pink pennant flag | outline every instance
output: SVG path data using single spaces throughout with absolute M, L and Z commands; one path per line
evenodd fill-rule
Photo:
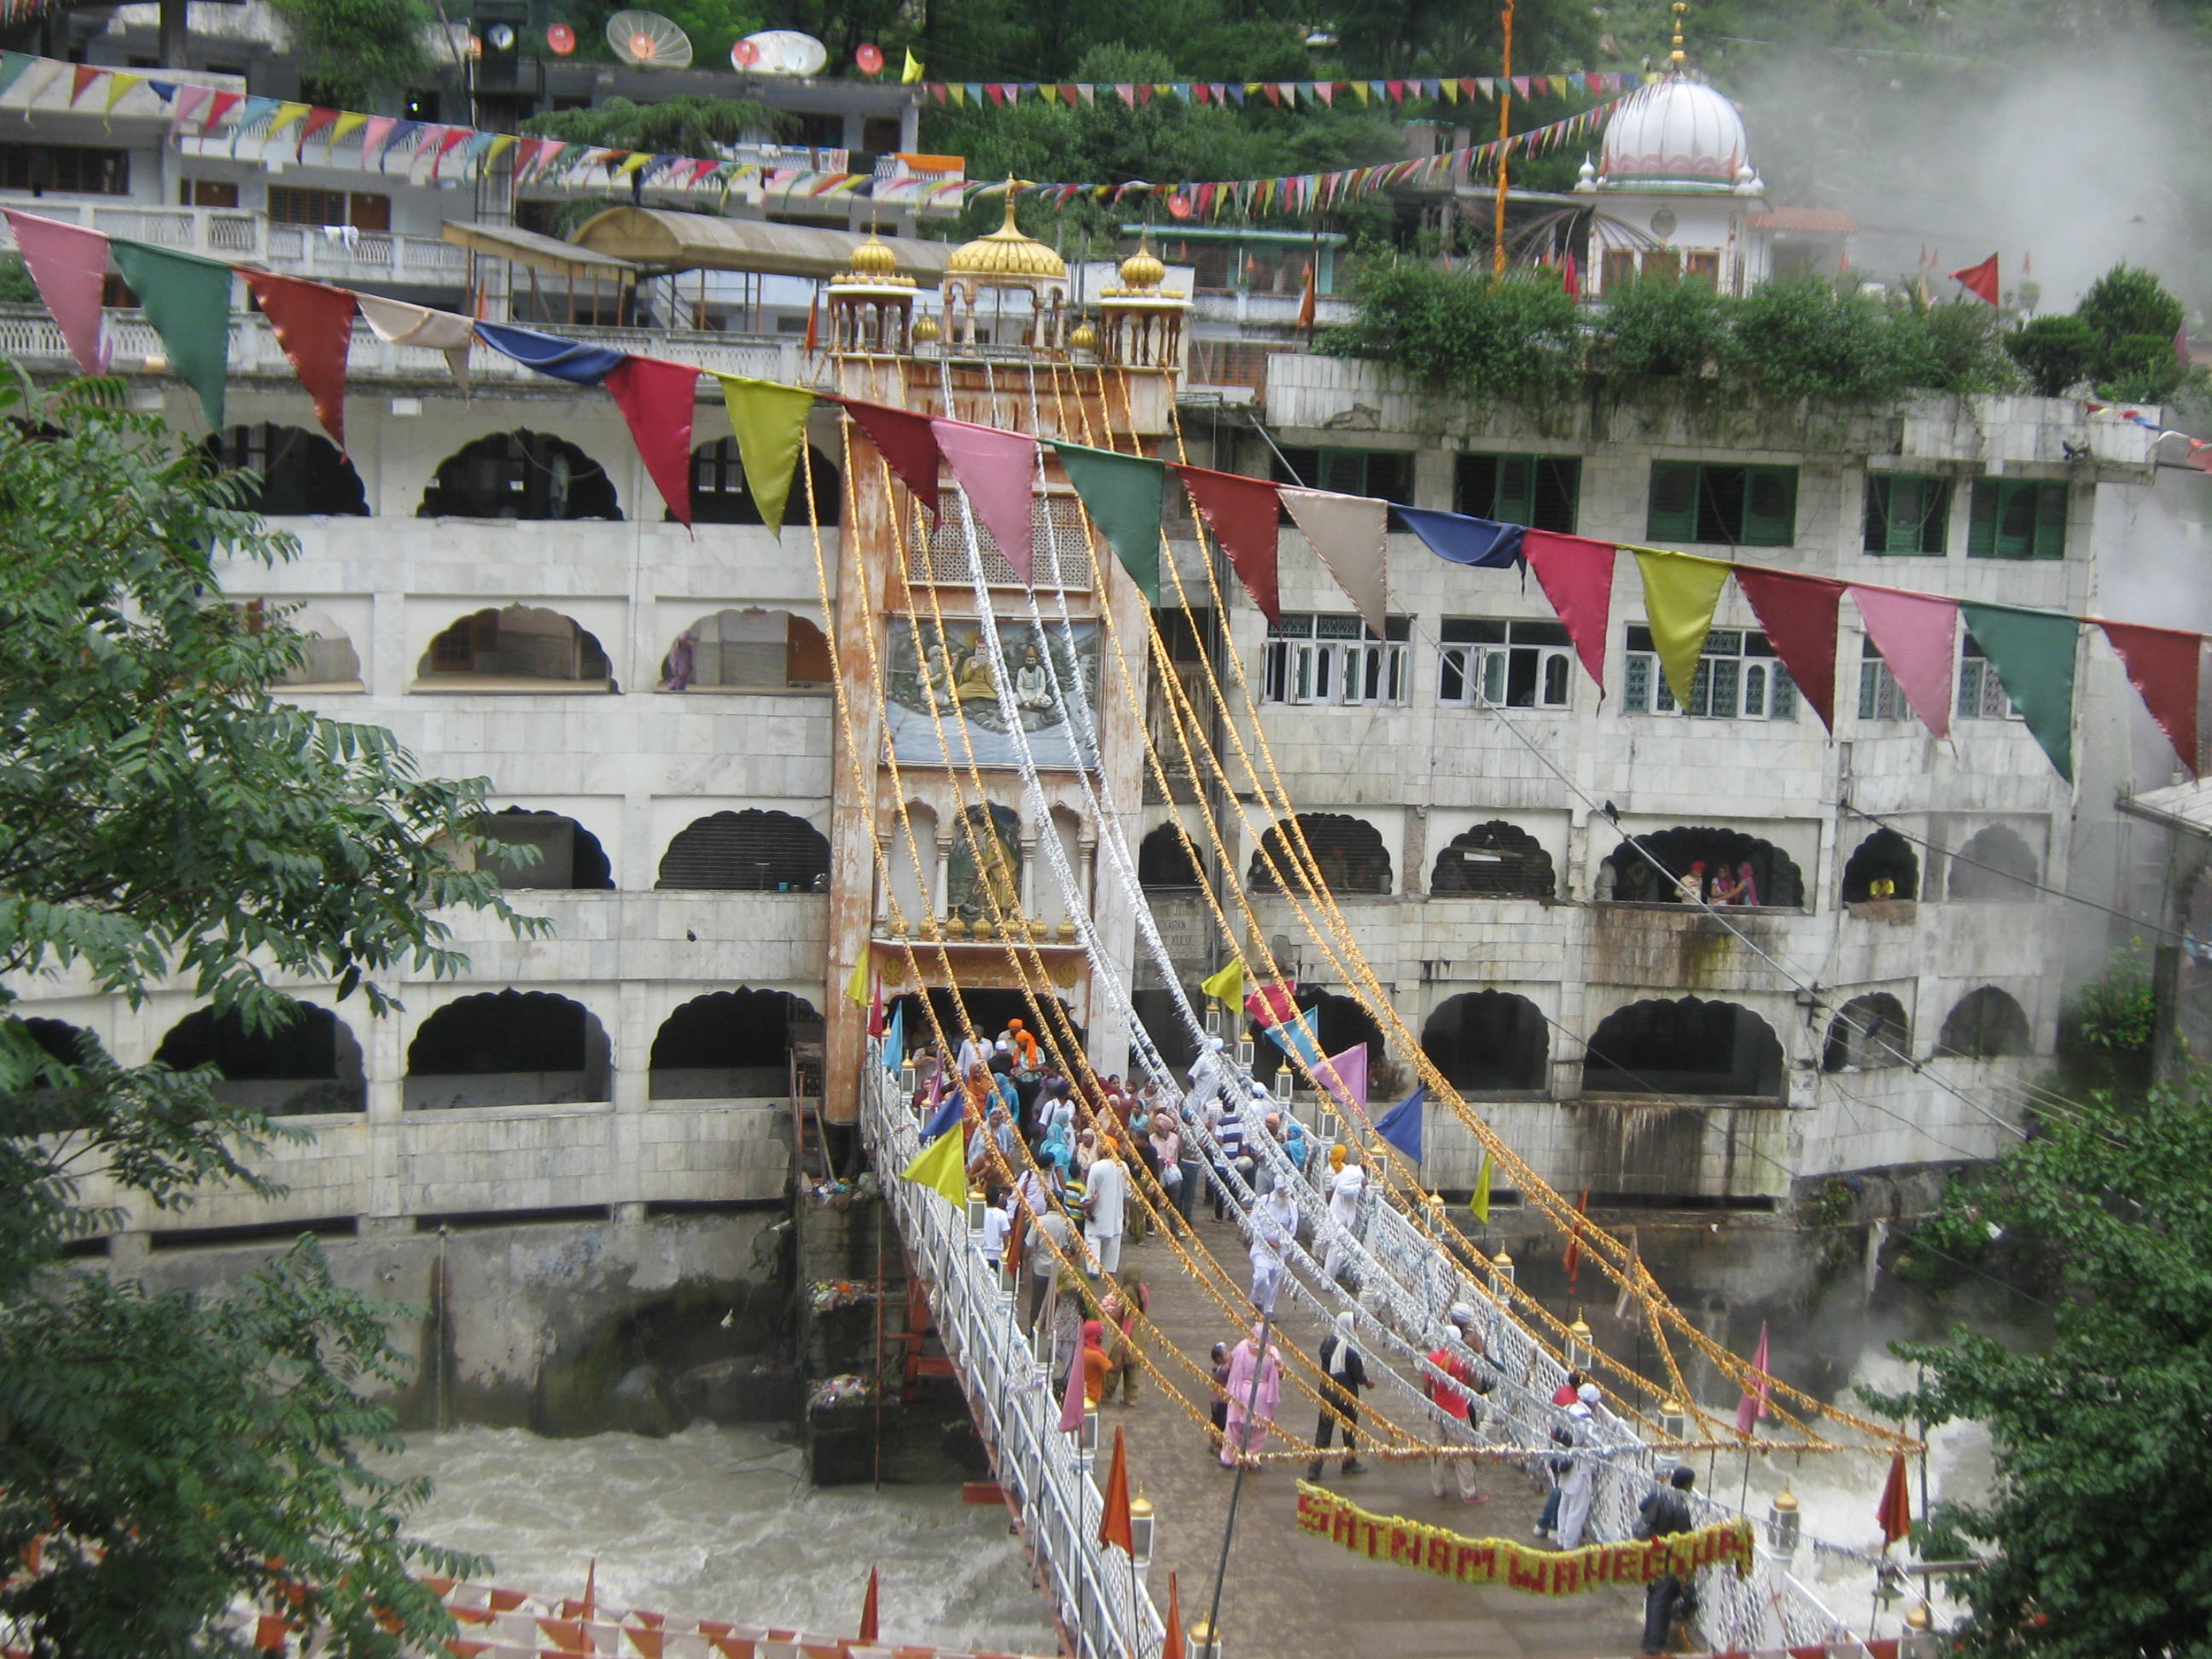
M 1771 1416 L 1769 1402 L 1771 1382 L 1768 1373 L 1769 1359 L 1768 1333 L 1766 1324 L 1763 1322 L 1753 1365 L 1756 1381 L 1752 1389 L 1743 1393 L 1735 1413 L 1735 1426 L 1740 1435 L 1751 1436 L 1756 1421 Z
M 523 137 L 518 141 L 513 164 L 513 174 L 515 179 L 521 180 L 526 179 L 533 164 L 537 161 L 546 141 L 538 137 Z
M 1032 580 L 1036 441 L 1027 434 L 939 418 L 930 422 L 941 456 L 1019 580 L 1025 586 Z
M 186 86 L 179 85 L 171 104 L 171 130 L 173 134 L 181 132 L 194 113 L 211 94 L 211 88 L 201 86 Z
M 1316 1079 L 1345 1106 L 1364 1115 L 1368 1099 L 1368 1046 L 1364 1042 L 1334 1055 L 1327 1056 L 1315 1070 Z
M 1076 1433 L 1082 1429 L 1086 1409 L 1085 1370 L 1079 1351 L 1069 1371 L 1058 1428 L 1061 1433 Z
M 1945 597 L 1853 585 L 1850 592 L 1871 639 L 1911 708 L 1938 739 L 1948 739 L 1958 610 L 1957 601 Z
M 373 115 L 364 125 L 361 155 L 361 167 L 366 171 L 371 160 L 378 156 L 397 125 L 396 118 Z
M 1517 94 L 1525 99 L 1530 95 L 1530 77 L 1524 76 L 1510 76 L 1513 87 Z
M 101 338 L 102 292 L 108 257 L 108 237 L 101 232 L 8 209 L 4 210 L 26 267 L 78 366 L 88 376 L 106 374 L 111 349 Z
M 1547 596 L 1576 644 L 1578 657 L 1603 696 L 1605 653 L 1613 579 L 1616 550 L 1611 543 L 1530 529 L 1522 535 L 1522 548 Z
M 690 459 L 699 368 L 632 355 L 609 374 L 604 382 L 623 416 L 648 473 L 672 515 L 689 529 L 692 521 L 690 498 Z

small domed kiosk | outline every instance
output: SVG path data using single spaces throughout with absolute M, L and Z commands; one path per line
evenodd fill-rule
M 914 311 L 917 291 L 914 279 L 898 273 L 896 252 L 874 231 L 852 252 L 849 269 L 832 278 L 826 287 L 830 323 L 830 349 L 842 354 L 910 355 L 915 339 Z
M 979 313 L 982 314 L 993 343 L 1057 352 L 1065 349 L 1068 288 L 1066 267 L 1060 255 L 1020 230 L 1016 221 L 1017 181 L 1009 177 L 1006 187 L 1005 218 L 1001 228 L 956 249 L 948 260 L 943 281 L 947 345 L 969 349 L 977 345 Z

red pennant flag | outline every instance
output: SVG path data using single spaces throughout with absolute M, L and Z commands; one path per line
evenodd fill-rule
M 1578 1289 L 1578 1278 L 1581 1256 L 1581 1218 L 1588 1215 L 1589 1189 L 1586 1186 L 1582 1191 L 1577 1208 L 1577 1220 L 1571 1224 L 1569 1236 L 1563 1256 L 1563 1268 L 1565 1275 L 1569 1297 L 1574 1296 Z
M 1407 88 L 1404 80 L 1392 80 L 1386 82 L 1386 91 L 1392 102 L 1402 105 L 1405 99 Z
M 86 64 L 77 64 L 73 70 L 73 85 L 70 103 L 73 107 L 87 88 L 108 73 L 106 70 Z
M 1900 1450 L 1894 1453 L 1878 1510 L 1878 1523 L 1884 1537 L 1884 1553 L 1890 1546 L 1910 1536 L 1911 1520 L 1905 1454 Z
M 244 100 L 245 94 L 228 91 L 216 91 L 210 100 L 201 123 L 202 135 L 214 131 L 226 116 Z
M 820 296 L 818 289 L 811 299 L 805 329 L 802 343 L 803 354 L 811 356 L 816 355 L 819 345 L 819 315 Z
M 314 405 L 319 421 L 343 453 L 344 450 L 343 420 L 349 346 L 359 302 L 352 291 L 250 268 L 240 270 L 257 303 L 268 317 L 276 338 Z
M 1562 285 L 1566 296 L 1571 300 L 1578 300 L 1581 296 L 1581 286 L 1576 253 L 1571 247 L 1566 252 L 1562 268 Z
M 1530 529 L 1523 534 L 1522 547 L 1548 599 L 1576 643 L 1578 657 L 1603 696 L 1605 656 L 1616 550 L 1613 544 Z
M 2200 635 L 2160 628 L 2100 620 L 2097 625 L 2103 630 L 2148 710 L 2192 776 L 2198 774 L 2199 758 L 2197 714 L 2203 639 Z
M 1125 1552 L 1133 1556 L 1133 1534 L 1123 1428 L 1117 1424 L 1115 1432 L 1115 1443 L 1103 1505 L 1098 1539 L 1102 1544 L 1117 1544 Z
M 1036 441 L 1028 434 L 954 421 L 935 420 L 930 423 L 939 452 L 1020 581 L 1025 586 L 1032 580 Z
M 1180 475 L 1188 494 L 1223 545 L 1254 602 L 1272 623 L 1280 624 L 1278 572 L 1280 505 L 1274 484 L 1267 481 L 1179 465 L 1173 469 Z
M 934 520 L 938 514 L 940 454 L 930 417 L 893 407 L 845 398 L 844 406 L 899 478 L 905 483 Z
M 690 459 L 699 370 L 690 366 L 630 356 L 607 375 L 605 383 L 622 412 L 647 471 L 672 515 L 688 528 L 691 526 Z
M 876 1644 L 879 1639 L 879 1567 L 872 1565 L 860 1616 L 857 1641 L 863 1644 Z
M 1994 253 L 1980 264 L 1950 273 L 1951 276 L 1970 292 L 1993 306 L 2000 304 L 1999 256 Z
M 1854 586 L 1850 592 L 1871 639 L 1908 702 L 1930 732 L 1941 740 L 1948 738 L 1958 607 L 1957 601 L 1938 596 Z
M 88 376 L 106 374 L 111 352 L 101 338 L 103 282 L 108 261 L 109 241 L 105 233 L 8 209 L 3 210 L 26 267 L 79 368 Z
M 1838 618 L 1843 586 L 1839 581 L 1784 571 L 1739 565 L 1735 568 L 1735 579 L 1796 685 L 1832 734 Z
M 1062 1433 L 1077 1433 L 1082 1429 L 1088 1404 L 1084 1366 L 1079 1355 L 1077 1361 L 1071 1367 L 1064 1395 L 1057 1429 Z
M 1266 82 L 1261 85 L 1261 91 L 1271 103 L 1279 107 L 1282 102 L 1281 94 L 1278 84 L 1273 82 Z
M 1180 1614 L 1178 1586 L 1176 1572 L 1170 1571 L 1170 1595 L 1162 1651 L 1164 1659 L 1177 1659 L 1186 1651 Z
M 311 109 L 301 125 L 295 159 L 303 158 L 306 143 L 313 136 L 335 125 L 340 112 L 336 107 L 317 106 Z

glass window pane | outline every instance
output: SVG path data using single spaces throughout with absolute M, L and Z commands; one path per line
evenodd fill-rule
M 1565 707 L 1569 702 L 1570 662 L 1565 653 L 1548 653 L 1545 657 L 1543 700 L 1547 707 Z

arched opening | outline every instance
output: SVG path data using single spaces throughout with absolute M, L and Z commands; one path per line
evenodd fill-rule
M 656 1099 L 786 1097 L 789 1086 L 787 1060 L 793 1025 L 820 1026 L 821 1015 L 810 1002 L 790 993 L 741 988 L 694 998 L 672 1012 L 657 1032 L 650 1054 L 649 1097 Z
M 423 1023 L 409 1048 L 404 1104 L 410 1110 L 600 1102 L 611 1099 L 611 1047 L 601 1024 L 584 1006 L 556 994 L 510 990 L 466 996 L 438 1010 Z
M 1601 862 L 1595 898 L 1604 902 L 1689 902 L 1680 884 L 1694 880 L 1708 903 L 1718 906 L 1802 907 L 1802 873 L 1788 854 L 1771 843 L 1731 830 L 1702 827 L 1675 827 L 1626 839 Z M 1750 885 L 1744 887 L 1747 864 Z
M 2018 835 L 2003 825 L 1990 825 L 1972 837 L 1950 857 L 1948 896 L 1954 901 L 2009 902 L 2033 902 L 2039 874 L 2037 858 Z
M 678 635 L 659 667 L 661 683 L 668 690 L 776 690 L 825 687 L 832 678 L 830 649 L 823 630 L 807 618 L 782 611 L 723 610 L 697 620 Z
M 300 660 L 270 682 L 274 686 L 294 689 L 327 687 L 359 688 L 362 678 L 358 653 L 343 629 L 325 612 L 314 607 L 303 607 L 289 613 L 283 620 L 300 638 Z M 246 602 L 249 616 L 265 603 L 258 599 Z
M 1548 1024 L 1533 1001 L 1516 994 L 1487 990 L 1454 995 L 1436 1007 L 1423 1025 L 1421 1038 L 1424 1052 L 1456 1089 L 1480 1091 L 1534 1091 L 1547 1088 L 1550 1044 Z
M 361 1049 L 349 1029 L 327 1009 L 301 1006 L 295 1017 L 274 1030 L 250 1030 L 236 1012 L 202 1009 L 186 1016 L 167 1032 L 154 1057 L 156 1062 L 179 1071 L 212 1066 L 222 1074 L 213 1092 L 224 1105 L 258 1110 L 270 1116 L 361 1112 L 366 1107 L 366 1083 Z
M 364 483 L 352 465 L 326 437 L 297 427 L 260 423 L 235 425 L 204 441 L 204 450 L 219 471 L 251 473 L 240 507 L 268 516 L 368 516 Z
M 738 447 L 732 437 L 696 447 L 691 457 L 690 507 L 696 525 L 763 525 L 763 516 L 745 478 Z M 839 524 L 842 488 L 836 467 L 811 446 L 805 453 L 812 471 L 814 521 L 829 527 Z M 797 525 L 808 523 L 808 483 L 794 465 L 786 505 L 785 523 Z M 664 521 L 674 521 L 673 513 L 664 513 Z
M 417 517 L 526 520 L 620 520 L 617 491 L 605 468 L 576 446 L 547 434 L 519 429 L 489 435 L 470 443 L 441 462 L 419 506 Z
M 1662 1094 L 1779 1099 L 1783 1074 L 1783 1046 L 1765 1021 L 1750 1011 L 1732 1004 L 1685 998 L 1638 1001 L 1607 1015 L 1589 1041 L 1583 1066 L 1583 1089 L 1591 1094 Z
M 609 659 L 597 639 L 564 615 L 544 608 L 510 605 L 480 611 L 460 619 L 434 636 L 417 670 L 416 690 L 539 690 L 551 684 L 565 690 L 615 691 Z
M 1379 830 L 1365 820 L 1346 814 L 1301 813 L 1294 820 L 1322 884 L 1333 895 L 1389 895 L 1393 890 L 1393 866 Z M 1279 869 L 1295 893 L 1305 890 L 1298 864 L 1291 860 L 1292 846 L 1280 823 L 1268 828 L 1262 838 L 1262 849 L 1255 853 L 1248 870 L 1248 883 L 1255 891 L 1279 891 L 1274 872 Z
M 1828 1030 L 1823 1055 L 1823 1071 L 1832 1073 L 1850 1069 L 1872 1069 L 1910 1063 L 1910 1030 L 1905 1009 L 1897 998 L 1886 993 L 1875 993 L 1851 999 L 1838 1012 Z
M 831 850 L 825 836 L 805 821 L 783 811 L 748 809 L 741 811 L 720 811 L 695 821 L 673 838 L 659 865 L 656 889 L 776 892 L 826 892 Z
M 1323 1054 L 1335 1054 L 1362 1043 L 1367 1044 L 1370 1073 L 1384 1061 L 1384 1044 L 1379 1027 L 1364 1006 L 1354 998 L 1309 988 L 1297 992 L 1293 1003 L 1307 1016 L 1306 1024 Z M 1259 1081 L 1271 1083 L 1276 1072 L 1292 1064 L 1281 1045 L 1255 1023 L 1247 1028 L 1254 1044 L 1253 1077 Z M 1293 1069 L 1302 1085 L 1305 1076 Z
M 1037 1038 L 1048 1060 L 1054 1060 L 1054 1042 L 1064 1048 L 1072 1041 L 1079 1049 L 1087 1039 L 1086 1029 L 1075 1024 L 1066 1002 L 1056 997 L 1041 1012 L 1024 990 L 963 988 L 957 1000 L 951 989 L 933 986 L 927 990 L 929 1010 L 925 1011 L 921 996 L 910 991 L 890 1000 L 885 1013 L 899 1012 L 905 1042 L 911 1051 L 933 1042 L 939 1028 L 957 1048 L 963 1031 L 960 1009 L 964 1004 L 969 1022 L 986 1044 L 994 1040 L 1012 1018 L 1019 1018 Z
M 1138 872 L 1139 884 L 1142 889 L 1191 890 L 1205 885 L 1203 869 L 1196 849 L 1179 824 L 1166 823 L 1146 836 L 1139 848 Z
M 479 854 L 477 866 L 495 872 L 505 890 L 611 890 L 613 887 L 609 860 L 597 838 L 574 820 L 559 814 L 513 806 L 479 817 L 471 823 L 472 831 L 485 840 L 509 847 L 536 848 L 538 857 L 525 863 L 490 851 Z
M 1018 814 L 1002 805 L 978 804 L 968 806 L 956 823 L 947 853 L 947 907 L 950 913 L 969 922 L 1000 921 L 1019 914 L 1024 853 Z
M 1557 891 L 1553 857 L 1530 833 L 1503 821 L 1494 820 L 1476 826 L 1455 836 L 1437 856 L 1431 874 L 1430 889 L 1433 895 L 1462 895 L 1493 898 L 1521 897 L 1549 898 Z
M 1163 1062 L 1178 1076 L 1186 1072 L 1196 1058 L 1197 1043 L 1182 1017 L 1174 990 L 1164 988 L 1135 990 L 1131 996 L 1133 1017 L 1161 1056 Z M 1202 1005 L 1203 994 L 1196 987 L 1185 987 L 1185 994 L 1194 1007 Z
M 1968 993 L 1954 1007 L 1944 1021 L 1938 1045 L 1938 1054 L 1980 1060 L 2027 1054 L 2032 1052 L 2032 1036 L 2027 1015 L 2016 1000 L 2000 988 L 1983 987 Z
M 1885 828 L 1875 830 L 1858 845 L 1846 862 L 1842 880 L 1842 899 L 1845 904 L 1892 899 L 1909 900 L 1917 899 L 1919 874 L 1917 859 L 1911 844 L 1895 831 Z

